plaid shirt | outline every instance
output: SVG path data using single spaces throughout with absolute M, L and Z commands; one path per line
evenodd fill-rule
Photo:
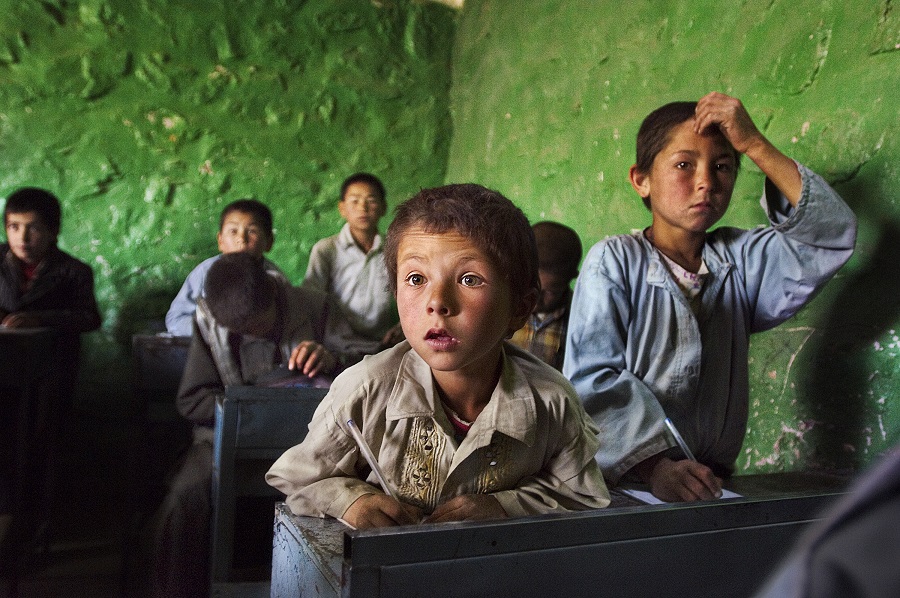
M 514 334 L 510 342 L 528 351 L 556 369 L 562 370 L 571 299 L 571 293 L 564 306 L 552 312 L 530 315 L 525 325 Z

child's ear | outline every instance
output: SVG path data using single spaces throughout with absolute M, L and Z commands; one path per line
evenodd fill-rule
M 264 253 L 268 253 L 271 249 L 274 243 L 275 237 L 274 239 L 274 234 L 269 234 L 271 235 L 267 235 L 267 241 L 264 247 L 263 252 Z
M 216 237 L 217 243 L 219 250 L 220 253 L 225 253 L 223 243 L 222 234 L 221 230 L 217 232 Z
M 636 164 L 631 166 L 629 173 L 629 179 L 633 188 L 641 197 L 645 199 L 650 196 L 650 176 L 641 172 Z

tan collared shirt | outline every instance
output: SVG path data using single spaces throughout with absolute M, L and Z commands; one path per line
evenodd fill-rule
M 457 446 L 452 427 L 439 403 L 429 366 L 405 343 L 369 358 L 338 376 L 316 413 L 304 442 L 288 450 L 266 474 L 267 482 L 286 494 L 290 508 L 295 514 L 340 517 L 359 496 L 376 492 L 377 482 L 345 425 L 351 417 L 361 430 L 398 497 L 429 512 L 437 505 L 459 494 L 486 493 L 494 495 L 510 517 L 603 507 L 610 503 L 607 489 L 593 457 L 598 447 L 597 431 L 568 382 L 558 372 L 526 352 L 505 343 L 502 374 L 490 400 L 462 442 Z

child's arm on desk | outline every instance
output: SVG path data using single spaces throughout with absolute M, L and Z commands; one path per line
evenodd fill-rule
M 468 494 L 456 496 L 437 506 L 433 512 L 423 520 L 423 523 L 435 523 L 455 521 L 470 521 L 508 518 L 507 514 L 496 498 L 488 494 Z
M 667 502 L 684 501 L 712 500 L 721 496 L 721 480 L 715 476 L 710 468 L 700 463 L 687 459 L 675 461 L 660 454 L 647 459 L 635 466 L 634 470 L 643 481 L 649 484 L 653 495 Z
M 354 501 L 340 519 L 357 529 L 363 529 L 403 525 L 413 525 L 419 523 L 422 518 L 422 511 L 418 507 L 398 501 L 384 494 L 365 494 Z

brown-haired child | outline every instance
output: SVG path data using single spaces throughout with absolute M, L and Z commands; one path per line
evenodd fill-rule
M 265 476 L 270 484 L 287 494 L 287 503 L 296 514 L 338 517 L 358 528 L 427 522 L 509 517 L 602 507 L 609 503 L 608 493 L 593 457 L 598 447 L 597 432 L 565 378 L 550 366 L 505 341 L 524 321 L 535 304 L 539 284 L 534 236 L 525 215 L 501 194 L 470 183 L 423 190 L 398 207 L 387 236 L 385 257 L 406 341 L 362 361 L 339 376 L 313 418 L 306 441 L 284 453 Z M 385 494 L 347 427 L 352 418 L 377 460 L 396 499 Z

